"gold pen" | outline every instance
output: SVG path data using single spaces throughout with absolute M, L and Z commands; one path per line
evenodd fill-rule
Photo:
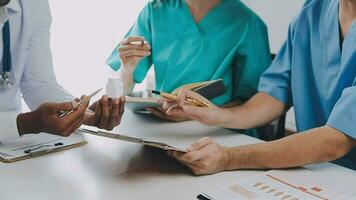
M 209 105 L 208 103 L 204 101 L 200 101 L 190 98 L 185 98 L 185 101 L 193 105 L 201 107 L 208 107 Z M 152 89 L 152 93 L 155 94 L 160 95 L 160 96 L 168 99 L 177 101 L 178 99 L 177 95 L 161 92 L 153 90 Z
M 142 46 L 146 44 L 148 44 L 148 42 L 143 40 L 139 41 L 133 41 L 129 42 L 129 44 L 134 45 L 138 45 Z

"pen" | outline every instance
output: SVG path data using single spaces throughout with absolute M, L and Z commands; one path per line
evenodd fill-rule
M 190 98 L 185 98 L 185 101 L 191 104 L 202 107 L 208 107 L 209 105 L 208 103 L 204 101 L 200 101 Z M 153 90 L 152 89 L 152 93 L 155 94 L 160 95 L 162 97 L 173 100 L 177 101 L 178 99 L 177 95 L 161 92 Z
M 62 118 L 70 114 L 76 110 L 76 108 L 77 110 L 79 106 L 84 103 L 85 99 L 81 99 L 83 100 L 80 100 L 78 104 L 74 107 L 75 108 L 69 111 L 63 111 L 59 112 L 58 117 L 58 118 Z M 103 89 L 101 88 L 95 91 L 87 97 L 91 98 L 97 94 Z
M 148 42 L 143 40 L 139 41 L 132 41 L 128 44 L 135 45 L 139 45 L 144 46 L 142 45 L 148 44 Z

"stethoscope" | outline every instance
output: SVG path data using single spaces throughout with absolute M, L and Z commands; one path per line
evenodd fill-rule
M 4 23 L 3 32 L 3 66 L 2 71 L 0 74 L 0 88 L 3 89 L 8 89 L 12 87 L 13 85 L 12 79 L 11 77 L 12 59 L 11 55 L 10 36 L 10 28 L 9 21 L 8 21 Z

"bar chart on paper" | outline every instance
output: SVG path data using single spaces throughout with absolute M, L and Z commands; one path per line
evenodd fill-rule
M 280 170 L 273 170 L 260 175 L 246 178 L 233 185 L 224 188 L 216 191 L 202 194 L 205 198 L 215 200 L 237 200 L 235 199 L 244 200 L 297 200 L 356 200 L 356 191 L 344 187 L 337 186 L 325 180 L 315 172 L 305 169 L 299 169 L 297 170 L 288 170 L 284 171 Z

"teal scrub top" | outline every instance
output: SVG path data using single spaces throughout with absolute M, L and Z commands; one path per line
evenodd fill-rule
M 356 128 L 355 124 L 356 120 L 356 22 L 354 22 L 343 42 L 340 41 L 339 14 L 339 0 L 308 0 L 304 6 L 303 10 L 290 26 L 289 34 L 288 38 L 271 66 L 263 75 L 260 80 L 259 91 L 267 93 L 284 103 L 293 107 L 294 105 L 297 128 L 299 132 L 326 125 L 330 126 L 342 132 L 352 138 L 356 139 Z M 355 149 L 346 156 L 336 162 L 350 168 L 356 169 L 356 151 Z
M 154 0 L 147 4 L 139 16 L 137 21 L 125 37 L 137 35 L 145 37 L 152 47 L 152 55 L 139 62 L 133 76 L 136 83 L 142 82 L 151 66 L 153 65 L 156 79 L 156 89 L 161 91 L 170 92 L 185 84 L 222 78 L 227 89 L 227 93 L 213 100 L 216 104 L 221 105 L 236 99 L 244 101 L 256 94 L 260 76 L 270 64 L 271 60 L 269 48 L 267 29 L 263 21 L 247 7 L 238 0 L 223 0 L 214 8 L 197 24 L 184 0 L 166 0 L 160 1 Z M 107 62 L 114 70 L 119 70 L 121 63 L 116 47 Z

